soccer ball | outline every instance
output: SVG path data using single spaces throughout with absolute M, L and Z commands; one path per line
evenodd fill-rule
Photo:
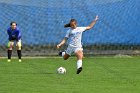
M 65 74 L 66 73 L 66 69 L 64 67 L 60 67 L 57 69 L 57 73 L 60 74 Z

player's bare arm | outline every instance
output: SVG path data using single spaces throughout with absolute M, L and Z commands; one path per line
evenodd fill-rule
M 98 15 L 97 15 L 94 20 L 90 25 L 86 27 L 86 30 L 90 30 L 95 24 L 99 18 Z
M 68 38 L 65 37 L 57 46 L 57 50 L 58 49 L 63 45 L 66 43 Z

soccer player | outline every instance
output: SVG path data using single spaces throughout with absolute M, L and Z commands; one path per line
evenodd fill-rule
M 75 19 L 71 19 L 70 21 L 71 22 L 63 26 L 65 27 L 69 27 L 71 28 L 67 31 L 66 35 L 62 41 L 57 45 L 57 49 L 58 49 L 63 45 L 65 44 L 68 39 L 70 39 L 68 45 L 68 46 L 65 52 L 60 52 L 59 55 L 63 56 L 63 59 L 66 60 L 70 57 L 72 53 L 76 53 L 75 54 L 77 58 L 77 72 L 75 73 L 79 74 L 82 70 L 82 64 L 83 52 L 82 43 L 81 45 L 82 34 L 83 32 L 91 29 L 95 24 L 98 19 L 98 16 L 96 16 L 96 18 L 94 20 L 89 26 L 85 27 L 77 27 L 77 21 Z
M 22 48 L 21 39 L 21 33 L 18 27 L 17 28 L 17 23 L 16 22 L 12 22 L 11 21 L 10 26 L 7 30 L 8 36 L 9 36 L 8 41 L 9 39 L 8 44 L 8 52 L 7 50 L 8 56 L 8 62 L 11 62 L 12 48 L 13 50 L 14 43 L 16 43 L 18 58 L 19 58 L 19 62 L 23 61 L 21 59 L 21 46 Z

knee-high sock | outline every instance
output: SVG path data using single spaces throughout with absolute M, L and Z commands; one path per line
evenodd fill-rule
M 62 57 L 67 53 L 63 52 L 62 52 Z
M 8 59 L 11 59 L 12 51 L 13 50 L 9 50 L 7 51 L 8 55 Z
M 18 58 L 21 59 L 21 50 L 17 50 Z
M 82 67 L 82 60 L 78 60 L 77 63 L 77 69 L 81 67 Z

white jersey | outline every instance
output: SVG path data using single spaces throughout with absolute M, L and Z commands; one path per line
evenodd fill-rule
M 86 29 L 86 27 L 77 27 L 74 29 L 69 29 L 67 32 L 66 36 L 64 37 L 69 38 L 69 45 L 73 47 L 82 47 L 81 41 L 82 37 L 83 30 L 84 32 Z

